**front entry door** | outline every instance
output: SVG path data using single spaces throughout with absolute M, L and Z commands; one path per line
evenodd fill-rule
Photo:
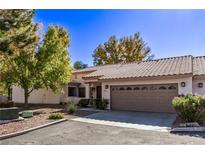
M 100 86 L 95 87 L 97 88 L 96 98 L 99 99 L 103 98 L 102 97 L 102 87 Z

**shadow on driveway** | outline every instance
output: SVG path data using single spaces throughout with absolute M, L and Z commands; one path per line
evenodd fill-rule
M 183 132 L 179 133 L 181 132 L 175 132 L 177 133 L 172 132 L 172 134 L 175 134 L 181 136 L 188 136 L 186 135 L 193 137 L 199 137 L 205 139 L 205 132 Z
M 166 127 L 170 128 L 172 125 L 172 124 L 176 117 L 176 114 L 166 113 L 162 113 L 144 112 L 133 112 L 115 111 L 104 111 L 106 112 L 101 112 L 94 114 L 89 115 L 83 118 L 86 118 L 96 120 L 110 121 L 115 122 L 127 123 L 132 124 L 145 125 L 162 127 Z

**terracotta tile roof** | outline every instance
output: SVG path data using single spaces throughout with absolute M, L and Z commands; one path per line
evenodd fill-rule
M 194 57 L 193 62 L 193 75 L 205 75 L 205 56 L 202 56 L 198 57 Z
M 84 69 L 80 69 L 74 70 L 73 74 L 74 73 L 78 73 L 87 72 L 91 72 L 96 71 L 98 67 L 97 66 L 95 67 L 89 67 Z
M 112 79 L 129 78 L 150 77 L 164 76 L 177 75 L 184 75 L 188 74 L 193 75 L 205 75 L 205 57 L 193 57 L 189 55 L 190 56 L 173 57 L 169 58 L 165 58 L 154 60 L 138 62 L 135 62 L 123 64 L 103 65 L 102 66 L 92 67 L 80 70 L 74 71 L 77 72 L 86 72 L 91 71 L 90 73 L 83 77 L 85 78 L 83 79 L 95 77 L 99 77 L 99 79 Z

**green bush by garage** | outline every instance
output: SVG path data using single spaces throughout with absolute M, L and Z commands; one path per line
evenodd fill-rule
M 175 97 L 173 100 L 173 106 L 175 109 L 179 117 L 185 122 L 199 122 L 205 119 L 205 96 L 200 96 L 189 94 L 187 94 L 187 95 L 179 97 Z
M 82 99 L 78 102 L 78 106 L 83 107 L 88 107 L 88 106 L 98 109 L 105 110 L 107 107 L 109 103 L 110 102 L 106 99 Z

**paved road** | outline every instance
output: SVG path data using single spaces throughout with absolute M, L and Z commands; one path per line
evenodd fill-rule
M 205 144 L 205 139 L 198 137 L 194 137 L 186 135 L 177 135 L 164 132 L 149 131 L 126 128 L 117 127 L 101 125 L 71 121 L 66 122 L 62 123 L 45 128 L 41 129 L 16 137 L 0 141 L 0 144 Z

